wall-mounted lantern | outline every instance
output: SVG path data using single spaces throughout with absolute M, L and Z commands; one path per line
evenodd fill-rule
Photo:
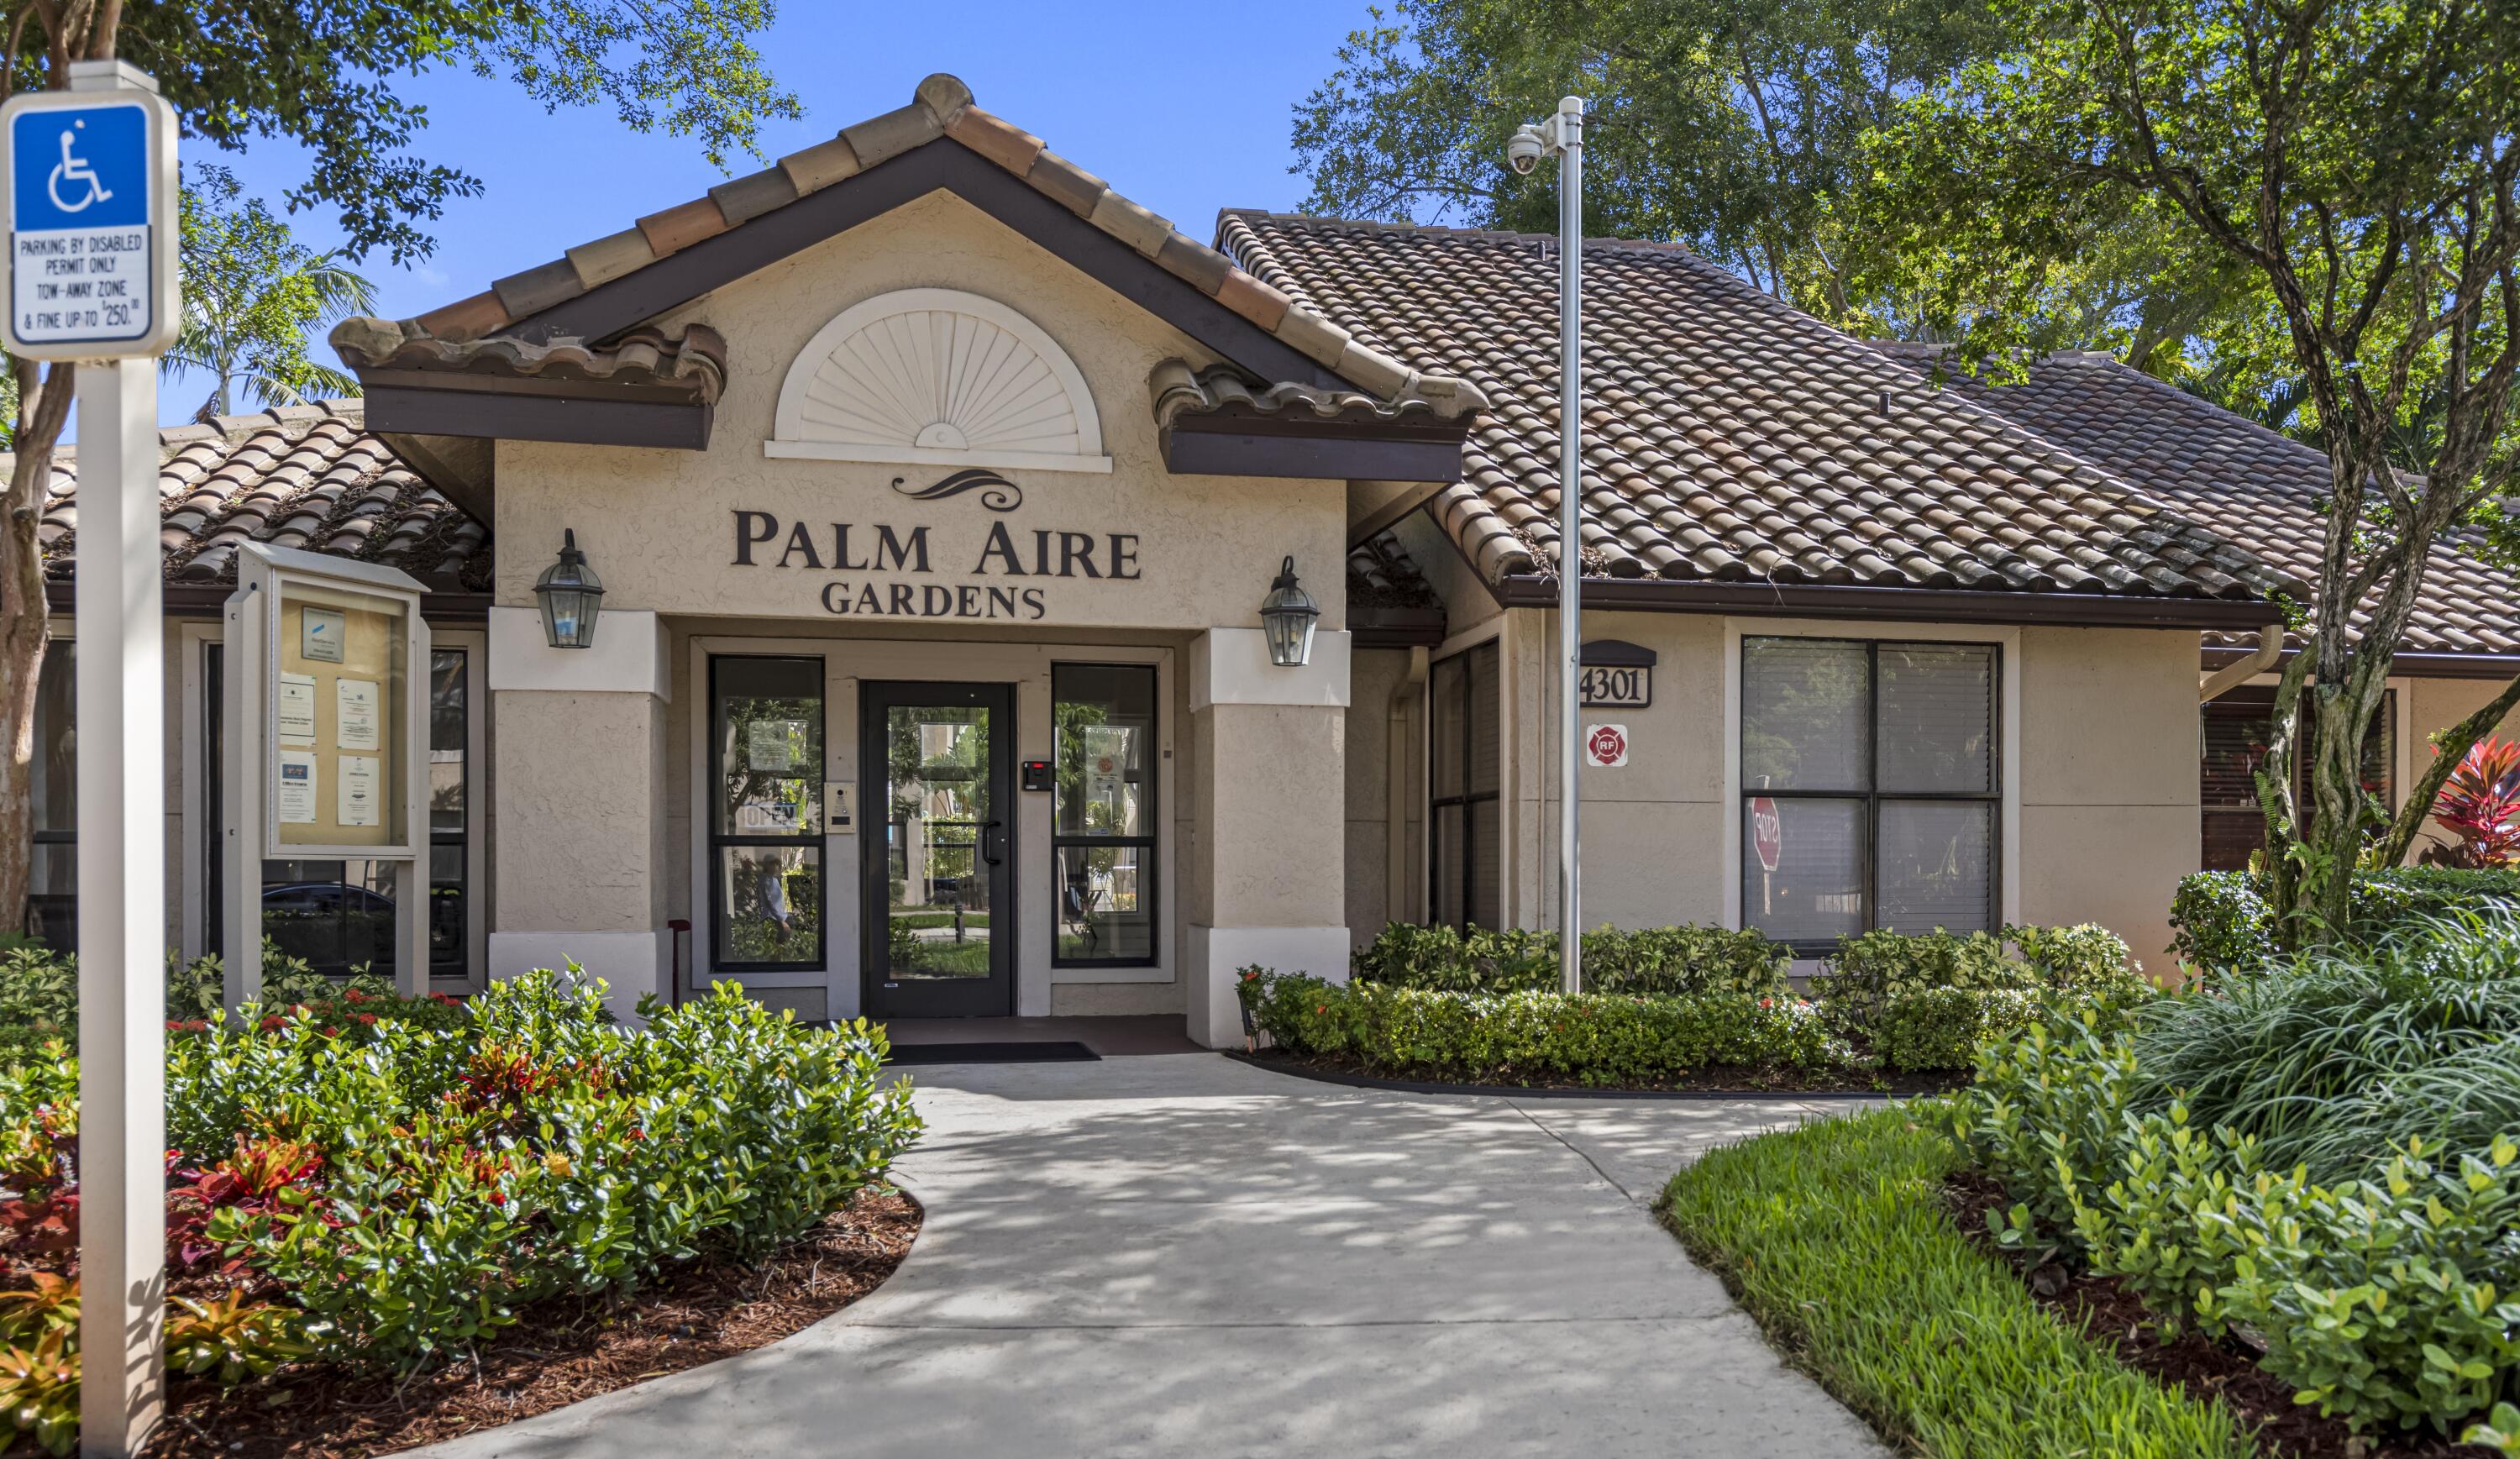
M 1302 589 L 1288 554 L 1260 609 L 1272 663 L 1283 667 L 1302 666 L 1308 662 L 1320 609 Z
M 556 648 L 585 648 L 591 646 L 604 589 L 574 542 L 573 529 L 565 529 L 563 546 L 555 563 L 543 571 L 534 588 L 541 609 L 549 645 Z

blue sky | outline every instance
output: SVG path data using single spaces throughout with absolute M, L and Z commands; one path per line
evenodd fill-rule
M 898 7 L 830 0 L 788 0 L 760 45 L 777 78 L 803 101 L 805 117 L 767 129 L 761 147 L 772 157 L 825 139 L 841 127 L 906 103 L 922 76 L 943 69 L 963 76 L 981 106 L 1041 136 L 1053 147 L 1203 240 L 1219 206 L 1293 207 L 1307 190 L 1289 167 L 1290 107 L 1328 75 L 1344 35 L 1368 22 L 1367 0 L 1282 0 L 1264 9 L 1171 4 L 914 0 Z M 481 289 L 493 279 L 559 256 L 564 248 L 619 229 L 639 215 L 698 196 L 722 178 L 690 139 L 627 132 L 609 112 L 583 108 L 546 114 L 510 84 L 449 69 L 397 83 L 398 91 L 428 106 L 430 124 L 418 143 L 423 155 L 466 168 L 486 184 L 482 198 L 455 201 L 435 226 L 436 255 L 407 270 L 373 257 L 362 267 L 380 285 L 382 313 L 401 318 Z M 305 175 L 304 154 L 269 143 L 238 156 L 193 143 L 185 156 L 230 164 L 248 189 L 274 200 Z M 191 417 L 208 384 L 169 377 L 161 386 L 161 418 L 171 424 Z M 290 220 L 304 241 L 323 248 L 338 241 L 331 217 L 301 212 Z M 737 173 L 761 165 L 748 158 L 729 158 Z

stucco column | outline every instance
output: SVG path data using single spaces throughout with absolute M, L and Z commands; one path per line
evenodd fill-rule
M 1189 1037 L 1211 1047 L 1239 1046 L 1242 1037 L 1235 981 L 1246 965 L 1345 980 L 1348 962 L 1344 877 L 1345 741 L 1349 696 L 1349 636 L 1343 632 L 1319 632 L 1310 663 L 1293 669 L 1271 665 L 1260 630 L 1217 627 L 1193 641 L 1189 674 L 1195 754 L 1194 824 L 1186 907 L 1189 921 L 1184 976 Z
M 666 921 L 666 715 L 671 684 L 665 638 L 652 610 L 605 609 L 592 645 L 583 649 L 551 648 L 535 608 L 496 607 L 489 612 L 488 678 L 492 698 L 493 921 L 487 942 L 488 970 L 495 979 L 574 962 L 608 982 L 610 1006 L 626 1017 L 644 994 L 670 995 L 673 948 Z

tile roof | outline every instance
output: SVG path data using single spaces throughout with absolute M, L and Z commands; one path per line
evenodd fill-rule
M 1442 610 L 1445 603 L 1394 534 L 1387 530 L 1351 549 L 1346 563 L 1346 601 L 1351 614 L 1363 609 L 1398 608 Z
M 2119 479 L 1953 394 L 1921 388 L 1913 373 L 1674 245 L 1598 241 L 1586 244 L 1586 575 L 1632 579 L 1857 586 L 2241 599 L 2278 588 L 2281 580 L 2230 540 L 2172 512 Z M 1557 261 L 1552 238 L 1229 211 L 1219 217 L 1219 245 L 1268 285 L 1418 371 L 1461 376 L 1490 398 L 1465 446 L 1464 476 L 1427 507 L 1490 584 L 1550 574 L 1556 555 Z
M 1996 386 L 1958 372 L 1942 372 L 1955 394 L 2001 414 L 2180 510 L 2247 544 L 2260 557 L 2305 584 L 2317 580 L 2324 522 L 2320 505 L 2329 489 L 2328 463 L 2322 453 L 2098 354 L 2069 351 L 2034 363 L 2021 382 Z M 2421 600 L 2400 649 L 2407 652 L 2520 653 L 2520 584 L 2457 544 L 2437 547 Z M 1932 346 L 1875 345 L 1924 378 L 1933 377 L 1942 351 Z
M 564 256 L 496 281 L 489 289 L 407 321 L 352 320 L 336 330 L 334 339 L 393 351 L 420 339 L 459 348 L 491 338 L 533 316 L 939 139 L 949 139 L 979 155 L 1307 358 L 1384 403 L 1417 403 L 1448 419 L 1480 408 L 1482 397 L 1454 376 L 1423 373 L 1307 308 L 1046 147 L 1042 140 L 978 108 L 963 80 L 940 72 L 921 81 L 909 105 L 841 130 L 836 137 L 710 190 L 706 196 L 640 218 L 634 226 L 566 250 Z
M 237 544 L 250 541 L 385 563 L 434 583 L 479 592 L 488 588 L 491 560 L 488 529 L 462 512 L 407 466 L 382 440 L 364 431 L 361 401 L 336 400 L 162 430 L 159 485 L 164 571 L 171 584 L 211 585 L 234 581 Z M 71 577 L 78 492 L 76 449 L 59 448 L 37 533 L 48 578 L 66 582 Z
M 355 368 L 422 370 L 511 377 L 607 381 L 676 389 L 712 406 L 722 392 L 726 372 L 726 340 L 716 330 L 695 323 L 677 334 L 647 327 L 632 330 L 609 346 L 594 347 L 572 338 L 537 343 L 502 336 L 457 342 L 410 332 L 408 327 L 358 316 L 337 326 L 330 337 L 339 355 Z

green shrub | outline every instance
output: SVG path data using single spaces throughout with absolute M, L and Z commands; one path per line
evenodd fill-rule
M 1607 927 L 1584 934 L 1581 942 L 1587 992 L 1669 995 L 1729 994 L 1775 997 L 1789 996 L 1790 950 L 1756 929 L 1734 930 L 1712 926 L 1683 925 L 1624 932 Z
M 1908 934 L 1879 930 L 1842 940 L 1828 972 L 1814 980 L 1814 993 L 1833 1027 L 1847 1038 L 1869 1040 L 1873 1052 L 1890 1068 L 1916 1072 L 1967 1070 L 1982 1042 L 2015 1036 L 2051 1010 L 2111 1020 L 2149 997 L 2151 990 L 2129 965 L 2125 942 L 2102 927 L 2089 924 L 2060 928 L 2007 927 L 2000 934 Z
M 2265 899 L 2263 877 L 2248 871 L 2198 872 L 2183 879 L 2175 895 L 2170 921 L 2175 930 L 2171 952 L 2211 976 L 2251 973 L 2283 952 L 2273 936 L 2272 908 Z M 2349 894 L 2350 923 L 2344 941 L 2373 945 L 2411 925 L 2464 913 L 2520 907 L 2520 869 L 2484 870 L 2435 867 L 2355 871 Z
M 878 1085 L 884 1037 L 863 1023 L 834 1032 L 804 1029 L 725 986 L 677 1009 L 649 1005 L 641 1030 L 612 1021 L 593 981 L 543 974 L 498 983 L 469 1004 L 386 1018 L 353 991 L 318 1005 L 222 1020 L 168 1043 L 167 1132 L 200 1203 L 202 1249 L 243 1259 L 304 1314 L 314 1352 L 352 1365 L 405 1369 L 475 1344 L 511 1322 L 517 1305 L 552 1295 L 625 1292 L 671 1262 L 705 1257 L 747 1258 L 795 1235 L 882 1172 L 921 1128 L 905 1084 Z M 75 1063 L 64 1057 L 44 1072 L 31 1065 L 0 1070 L 0 1175 L 12 1141 L 32 1148 L 54 1137 L 33 1112 L 75 1091 Z M 216 1331 L 195 1335 L 204 1354 L 226 1340 Z
M 1771 996 L 1787 996 L 1790 951 L 1758 931 L 1686 925 L 1627 931 L 1606 927 L 1582 935 L 1586 993 L 1657 994 L 1737 993 Z M 1358 980 L 1434 991 L 1470 992 L 1558 992 L 1562 985 L 1554 931 L 1471 929 L 1392 923 L 1351 956 L 1352 976 Z
M 2305 1163 L 2322 1180 L 2372 1174 L 2412 1137 L 2430 1149 L 2480 1150 L 2502 1133 L 2520 1131 L 2520 920 L 2468 918 L 2407 924 L 2378 949 L 2319 951 L 2223 984 L 2214 995 L 2164 999 L 2143 1019 L 2134 1045 L 2138 1073 L 2131 1094 L 2138 1108 L 2156 1111 L 2182 1097 L 2201 1127 L 2229 1126 L 2264 1142 L 2271 1167 Z
M 2520 1145 L 2505 1137 L 2446 1162 L 2417 1139 L 2389 1157 L 2375 1176 L 2319 1184 L 2302 1165 L 2279 1171 L 2257 1136 L 2225 1124 L 2207 1133 L 2181 1100 L 2150 1111 L 2138 1106 L 2149 1077 L 2139 1073 L 2142 1033 L 2105 1040 L 2072 1026 L 2058 1039 L 2040 1028 L 2016 1044 L 1986 1049 L 1971 1086 L 1952 1099 L 1951 1128 L 1978 1166 L 2002 1181 L 2016 1204 L 1993 1226 L 2003 1245 L 2052 1244 L 2077 1253 L 2097 1271 L 2126 1280 L 2167 1328 L 2193 1320 L 2211 1334 L 2244 1329 L 2264 1345 L 2263 1366 L 2308 1402 L 2361 1430 L 2428 1424 L 2441 1433 L 2520 1393 L 2520 1304 L 2503 1299 L 2519 1276 Z
M 31 1031 L 35 1043 L 56 1035 L 74 1039 L 77 1021 L 77 961 L 74 954 L 55 951 L 38 943 L 22 942 L 0 951 L 0 1047 L 19 1042 L 12 1031 Z M 395 992 L 389 979 L 362 971 L 338 978 L 313 972 L 304 960 L 288 955 L 266 937 L 263 944 L 264 983 L 260 1002 L 270 1007 L 337 998 L 351 991 L 379 1000 L 391 1000 Z M 165 961 L 164 1005 L 169 1023 L 211 1019 L 223 1005 L 223 967 L 215 953 L 186 963 L 170 951 Z
M 1828 1034 L 1810 1005 L 1798 999 L 1725 994 L 1667 995 L 1541 993 L 1462 994 L 1358 981 L 1337 985 L 1307 976 L 1272 974 L 1246 968 L 1239 988 L 1256 1023 L 1277 1044 L 1298 1054 L 1351 1058 L 1377 1072 L 1514 1083 L 1560 1080 L 1588 1085 L 1653 1084 L 1720 1066 L 1814 1076 L 1851 1062 L 1851 1050 Z
M 2237 1459 L 2256 1450 L 2226 1407 L 2185 1396 L 2122 1364 L 2106 1345 L 2050 1316 L 1999 1260 L 1974 1247 L 1944 1214 L 1941 1187 L 1958 1158 L 1953 1146 L 1901 1109 L 1813 1123 L 1711 1152 L 1671 1181 L 1661 1210 L 1690 1252 L 1719 1272 L 1773 1340 L 1904 1450 L 1951 1459 L 2015 1459 L 2081 1454 L 2145 1459 Z

